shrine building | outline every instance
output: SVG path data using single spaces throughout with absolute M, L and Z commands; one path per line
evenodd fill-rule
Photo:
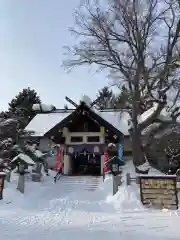
M 66 99 L 75 107 L 72 109 L 65 109 L 45 110 L 47 111 L 37 113 L 25 129 L 32 132 L 31 137 L 39 141 L 39 149 L 42 151 L 49 151 L 53 149 L 54 153 L 53 155 L 47 159 L 48 164 L 51 168 L 55 168 L 58 153 L 56 151 L 57 149 L 53 147 L 56 143 L 61 151 L 64 174 L 71 175 L 79 175 L 83 174 L 92 175 L 103 175 L 104 157 L 108 144 L 112 143 L 116 145 L 119 158 L 123 159 L 123 150 L 124 140 L 128 134 L 128 124 L 126 119 L 121 119 L 120 112 L 111 109 L 97 110 L 93 105 L 94 103 L 85 95 L 78 105 L 70 99 L 66 97 Z

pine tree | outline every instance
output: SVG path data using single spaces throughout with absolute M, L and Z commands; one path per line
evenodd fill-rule
M 113 91 L 109 89 L 110 88 L 106 86 L 104 87 L 98 92 L 96 106 L 100 109 L 104 109 L 113 107 L 111 105 L 111 100 L 112 100 L 114 96 Z
M 40 104 L 41 102 L 40 98 L 37 94 L 35 90 L 28 88 L 27 89 L 23 89 L 18 95 L 13 98 L 9 104 L 9 113 L 11 114 L 19 117 L 19 116 L 27 118 L 29 118 L 29 121 L 33 118 L 35 114 L 32 110 L 33 103 L 34 104 Z
M 120 94 L 116 97 L 115 106 L 116 109 L 127 108 L 130 106 L 131 102 L 131 97 L 129 92 L 126 86 L 124 84 L 121 89 L 121 90 Z

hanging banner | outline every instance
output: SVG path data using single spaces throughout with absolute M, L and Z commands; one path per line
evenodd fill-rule
M 56 163 L 55 170 L 58 171 L 62 168 L 63 168 L 63 148 L 64 147 L 60 146 L 57 153 L 57 158 Z M 63 169 L 62 170 L 63 172 Z
M 104 173 L 106 173 L 110 171 L 109 167 L 106 165 L 105 164 L 105 163 L 109 161 L 109 156 L 108 152 L 104 152 L 104 169 Z
M 120 143 L 118 143 L 117 146 L 118 154 L 118 158 L 119 156 L 120 161 L 124 163 L 123 154 L 123 145 Z
M 100 132 L 103 136 L 105 134 L 105 130 L 104 127 L 100 127 Z

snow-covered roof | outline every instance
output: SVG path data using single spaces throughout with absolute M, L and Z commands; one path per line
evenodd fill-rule
M 148 135 L 153 131 L 157 129 L 161 126 L 161 123 L 159 122 L 155 122 L 151 124 L 144 129 L 143 130 L 141 133 L 142 133 L 142 137 L 144 135 Z
M 14 158 L 13 158 L 12 162 L 14 162 L 18 159 L 20 159 L 24 161 L 29 165 L 35 165 L 35 163 L 28 155 L 21 153 L 18 155 Z
M 41 137 L 63 120 L 70 115 L 73 111 L 71 110 L 72 111 L 62 112 L 54 111 L 51 113 L 41 113 L 36 115 L 31 121 L 25 129 L 25 131 L 30 132 L 31 132 L 31 136 L 37 136 Z M 125 135 L 129 135 L 129 131 L 128 121 L 130 118 L 129 114 L 126 112 L 120 113 L 120 111 L 100 111 L 91 108 L 92 112 L 93 111 L 106 121 L 108 122 Z
M 102 118 L 108 122 L 121 132 L 125 135 L 129 135 L 129 129 L 128 120 L 130 120 L 130 117 L 128 113 L 126 112 L 122 112 L 122 113 L 114 111 L 110 112 L 104 111 L 96 111 L 96 115 L 97 114 Z
M 141 123 L 145 121 L 155 112 L 158 106 L 158 105 L 156 102 L 153 107 L 149 109 L 139 116 L 139 118 L 138 122 Z M 157 118 L 158 119 L 162 121 L 171 121 L 172 119 L 169 112 L 164 108 L 161 112 Z
M 34 133 L 30 135 L 33 136 L 44 136 L 44 134 L 48 132 L 51 129 L 57 124 L 63 120 L 71 114 L 71 112 L 63 112 L 59 113 L 55 113 L 41 114 L 37 114 L 26 127 L 25 130 L 25 131 L 29 131 Z

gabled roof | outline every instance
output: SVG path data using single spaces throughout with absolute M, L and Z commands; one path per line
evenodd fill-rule
M 72 113 L 70 112 L 63 112 L 59 113 L 57 112 L 53 112 L 51 113 L 45 113 L 37 114 L 26 127 L 25 130 L 25 131 L 34 132 L 30 135 L 40 137 L 44 136 L 49 130 L 50 130 L 60 122 L 66 118 Z
M 69 110 L 56 110 L 50 113 L 41 113 L 36 115 L 31 121 L 25 129 L 27 131 L 35 132 L 31 135 L 34 136 L 41 137 L 45 135 L 49 135 L 52 131 L 50 131 L 57 127 L 60 128 L 60 124 L 61 125 L 70 120 L 77 109 L 73 109 Z M 128 135 L 128 121 L 129 117 L 127 114 L 123 114 L 119 112 L 110 110 L 103 111 L 99 111 L 94 109 L 91 109 L 87 107 L 89 112 L 92 117 L 97 119 L 97 121 L 101 121 L 102 122 L 108 127 L 122 135 Z

